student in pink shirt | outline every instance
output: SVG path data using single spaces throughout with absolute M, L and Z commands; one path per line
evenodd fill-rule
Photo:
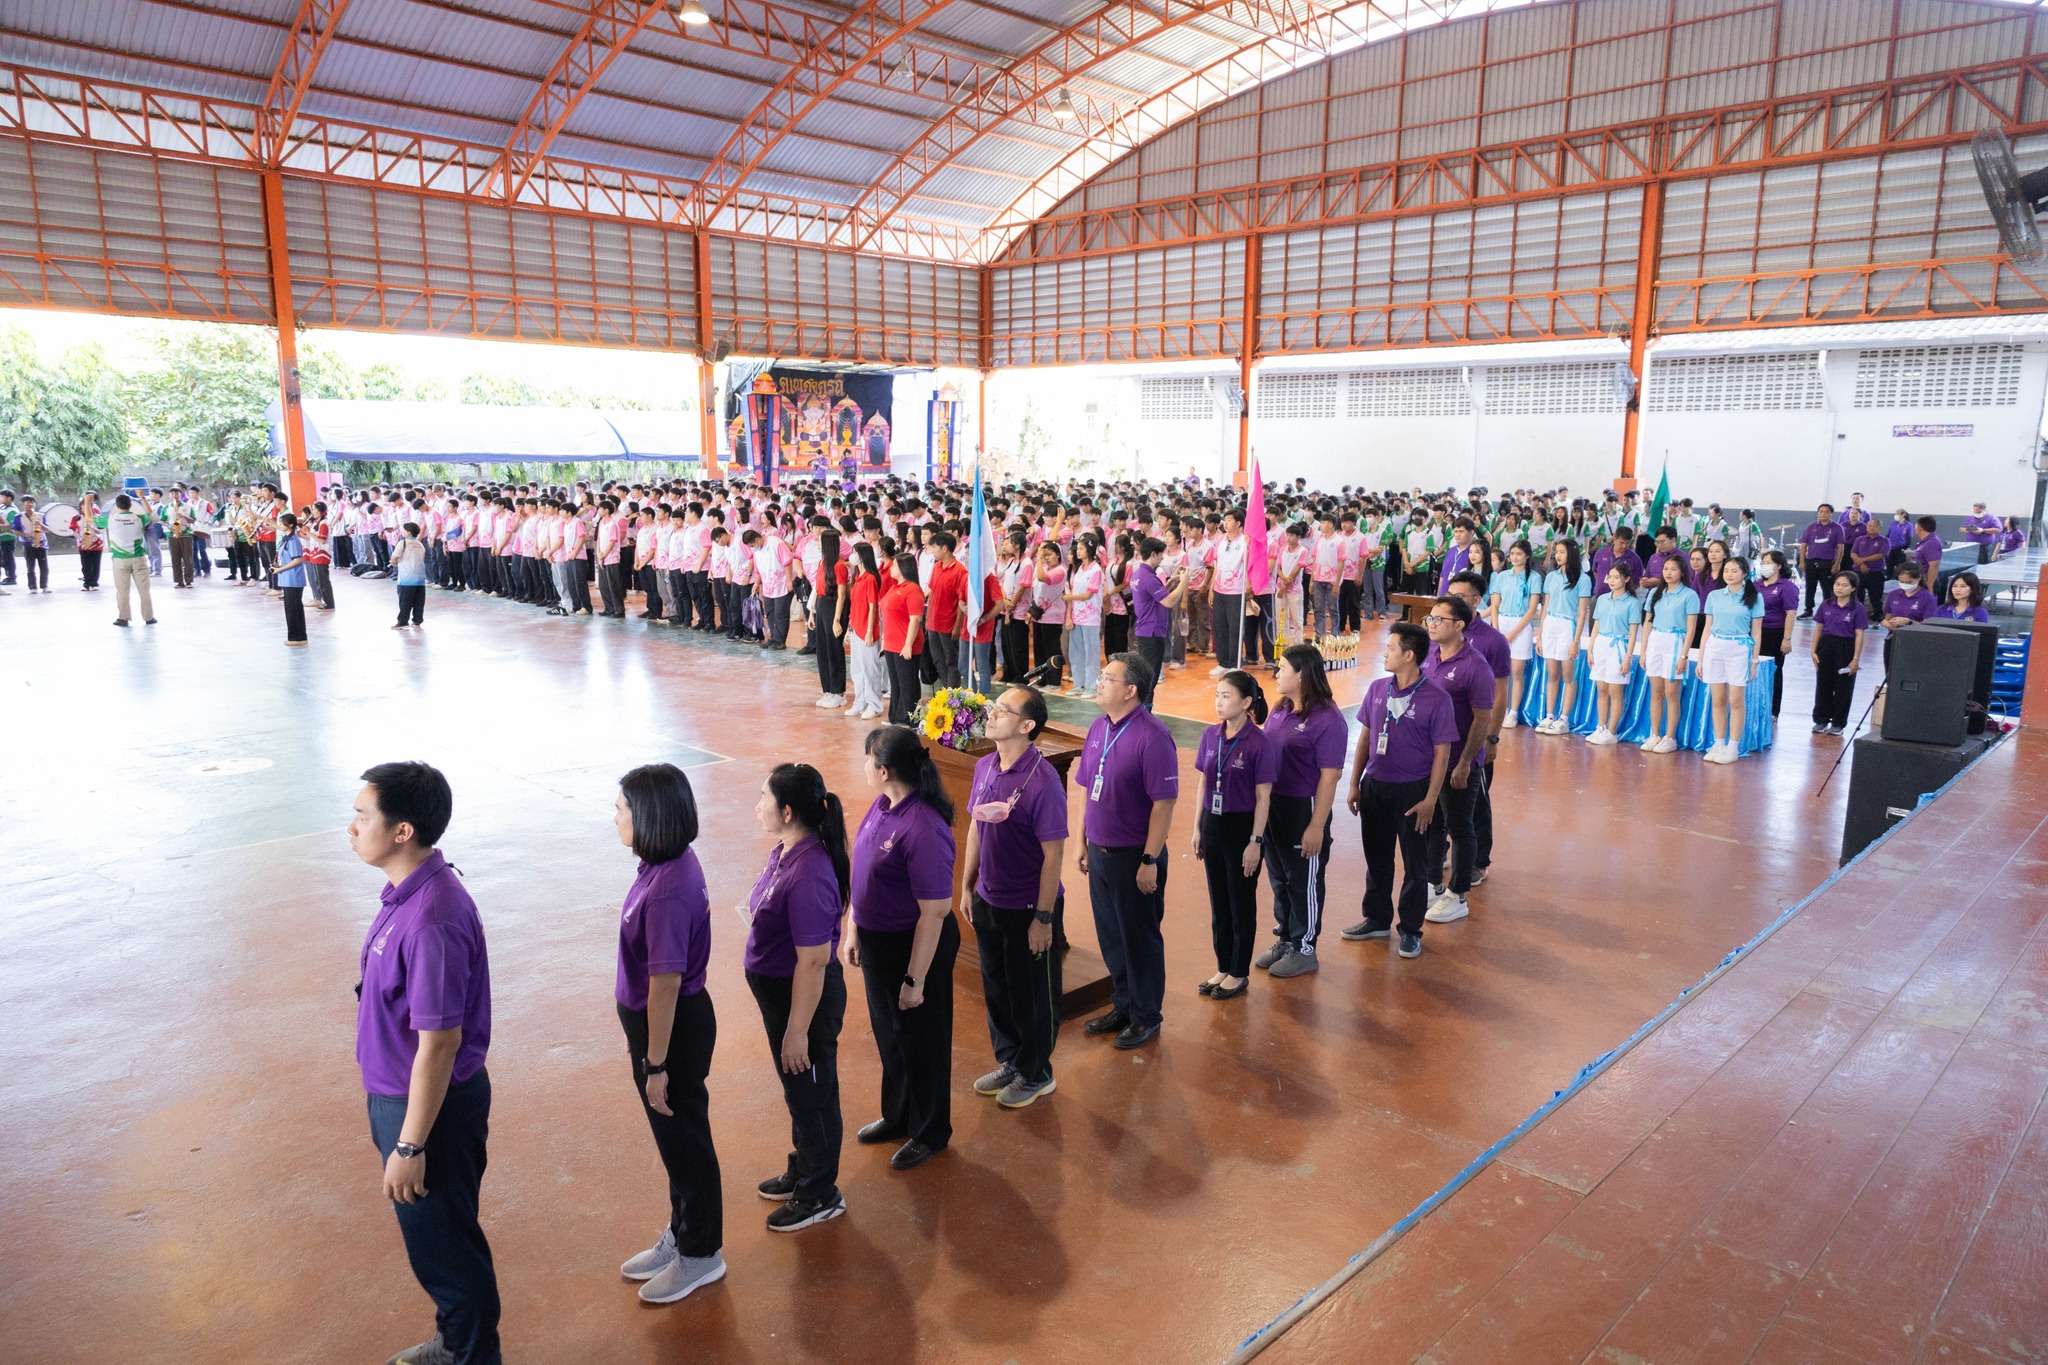
M 786 650 L 789 632 L 792 589 L 791 563 L 795 557 L 781 535 L 771 530 L 764 535 L 757 532 L 752 547 L 756 576 L 756 591 L 762 602 L 765 649 Z
M 1062 635 L 1067 616 L 1064 597 L 1066 572 L 1061 563 L 1061 553 L 1056 543 L 1046 542 L 1039 545 L 1034 568 L 1029 581 L 1029 614 L 1033 624 L 1033 653 L 1036 662 L 1040 667 L 1062 652 Z
M 1068 647 L 1073 684 L 1067 695 L 1085 697 L 1093 696 L 1101 659 L 1102 590 L 1104 574 L 1097 552 L 1097 543 L 1092 535 L 1081 535 L 1074 543 L 1074 567 L 1062 596 L 1068 611 Z

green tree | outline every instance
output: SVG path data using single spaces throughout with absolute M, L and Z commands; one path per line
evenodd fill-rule
M 49 495 L 111 484 L 119 478 L 130 449 L 126 385 L 98 346 L 73 347 L 54 368 L 42 362 L 33 338 L 16 328 L 0 328 L 0 480 L 20 491 Z
M 233 482 L 261 477 L 273 470 L 264 408 L 279 394 L 274 331 L 249 326 L 221 324 L 168 330 L 159 340 L 154 364 L 134 380 L 132 412 L 150 456 L 181 466 L 198 477 Z

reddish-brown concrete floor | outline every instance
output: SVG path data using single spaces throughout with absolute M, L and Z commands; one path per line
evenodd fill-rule
M 1577 1095 L 1573 1096 L 1259 1357 L 1264 1362 L 1581 1360 L 1639 1365 L 1744 1361 L 1882 1365 L 1946 1361 L 2048 1361 L 2048 1109 L 2048 934 L 2048 737 L 2021 731 Z
M 1730 769 L 1515 733 L 1502 748 L 1495 872 L 1469 922 L 1430 930 L 1418 961 L 1329 937 L 1322 972 L 1213 1006 L 1192 989 L 1212 968 L 1198 867 L 1177 855 L 1168 887 L 1168 1010 L 1161 1044 L 1133 1055 L 1063 1032 L 1057 1094 L 1024 1113 L 1002 1113 L 966 1090 L 989 1061 L 977 994 L 959 995 L 954 1148 L 908 1176 L 849 1140 L 843 1164 L 849 1216 L 792 1238 L 767 1235 L 752 1184 L 782 1164 L 787 1119 L 739 969 L 738 902 L 766 854 L 749 809 L 772 760 L 811 758 L 859 810 L 858 724 L 816 710 L 808 662 L 654 632 L 639 622 L 561 621 L 500 602 L 431 594 L 424 633 L 392 632 L 390 586 L 343 581 L 339 614 L 315 617 L 311 649 L 285 650 L 278 607 L 246 587 L 158 593 L 160 626 L 114 631 L 110 601 L 72 593 L 62 571 L 56 596 L 8 600 L 0 916 L 0 1131 L 11 1163 L 0 1204 L 0 1336 L 10 1360 L 372 1361 L 425 1334 L 431 1309 L 409 1276 L 367 1139 L 351 1041 L 356 954 L 380 884 L 341 835 L 361 769 L 388 757 L 425 757 L 449 771 L 458 800 L 444 848 L 465 873 L 488 924 L 495 986 L 493 1163 L 483 1191 L 512 1360 L 1220 1360 L 1832 870 L 1845 785 L 1811 797 L 1835 751 L 1797 724 L 1808 684 L 1794 671 L 1785 743 Z M 710 987 L 724 1020 L 711 1091 L 727 1191 L 729 1279 L 672 1309 L 642 1309 L 615 1266 L 659 1231 L 664 1207 L 656 1158 L 628 1087 L 610 996 L 617 902 L 633 869 L 608 820 L 617 775 L 659 758 L 690 763 L 706 818 L 700 850 L 719 910 Z M 855 1006 L 842 1048 L 848 1128 L 872 1116 L 877 1070 L 864 1014 Z M 1339 814 L 1330 927 L 1349 921 L 1362 882 L 1355 821 Z M 1197 668 L 1169 677 L 1164 708 L 1202 718 L 1212 685 Z M 249 757 L 274 765 L 242 776 L 194 776 L 193 767 Z M 1352 699 L 1371 667 L 1340 680 Z

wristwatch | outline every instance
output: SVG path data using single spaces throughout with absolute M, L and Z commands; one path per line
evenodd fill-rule
M 903 979 L 903 984 L 913 989 L 918 987 L 918 980 L 915 976 L 905 975 Z
M 1141 855 L 1141 865 L 1148 866 L 1152 866 L 1156 865 L 1161 861 L 1160 857 L 1148 853 Z
M 410 1144 L 403 1141 L 399 1141 L 394 1144 L 394 1154 L 406 1160 L 422 1157 L 427 1150 L 425 1146 Z
M 1050 925 L 1055 921 L 1052 912 L 1040 910 L 1034 912 L 1034 919 L 1036 923 L 1043 925 Z
M 647 1076 L 666 1074 L 668 1068 L 665 1061 L 660 1063 L 648 1062 L 643 1062 L 643 1073 Z
M 1265 835 L 1255 834 L 1250 837 L 1250 841 L 1256 845 L 1263 846 L 1266 842 Z

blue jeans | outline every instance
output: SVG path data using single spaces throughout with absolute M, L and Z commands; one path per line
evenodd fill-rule
M 962 639 L 959 643 L 958 670 L 963 684 L 984 695 L 993 695 L 995 641 L 978 642 Z
M 1086 692 L 1093 692 L 1100 666 L 1100 625 L 1069 625 L 1068 646 L 1074 688 Z
M 478 1219 L 481 1180 L 487 1165 L 486 1147 L 491 1094 L 487 1071 L 483 1070 L 449 1089 L 426 1142 L 425 1196 L 417 1202 L 393 1206 L 415 1277 L 436 1305 L 436 1331 L 459 1365 L 500 1365 L 499 1323 L 500 1303 L 491 1251 Z M 372 1138 L 381 1158 L 387 1162 L 402 1129 L 408 1097 L 370 1094 L 366 1097 Z

